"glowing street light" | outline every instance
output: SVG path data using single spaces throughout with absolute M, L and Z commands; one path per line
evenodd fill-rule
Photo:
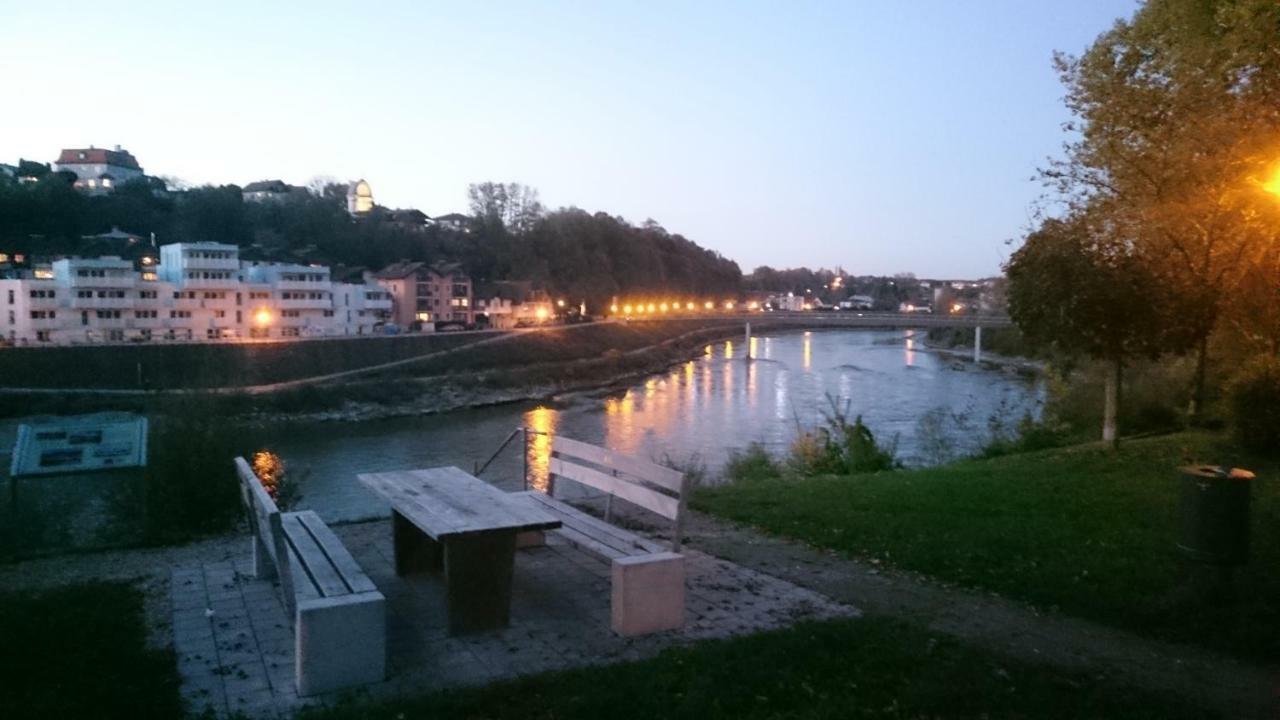
M 654 303 L 649 303 L 647 307 L 647 311 L 651 313 L 652 313 L 656 311 L 656 307 Z
M 1274 167 L 1270 177 L 1261 184 L 1262 189 L 1280 199 L 1280 161 Z
M 266 308 L 260 308 L 255 312 L 253 317 L 255 324 L 261 327 L 264 327 L 272 323 L 273 316 L 270 310 Z
M 557 301 L 557 303 L 558 307 L 563 308 L 565 307 L 565 300 L 561 299 Z
M 615 303 L 610 306 L 610 311 L 615 314 L 619 311 L 619 306 Z
M 704 309 L 707 310 L 712 310 L 714 307 L 714 303 L 711 301 L 706 301 L 704 304 Z
M 633 310 L 633 306 L 629 304 L 625 305 L 623 309 L 625 314 L 629 315 L 632 314 Z
M 547 308 L 543 307 L 536 308 L 535 314 L 538 320 L 545 320 L 549 317 L 549 312 Z

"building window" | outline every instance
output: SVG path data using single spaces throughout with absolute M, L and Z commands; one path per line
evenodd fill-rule
M 216 310 L 214 314 L 215 318 L 222 319 L 226 317 L 226 310 Z
M 41 330 L 36 332 L 36 338 L 38 342 L 50 342 L 50 331 L 46 330 Z
M 332 310 L 324 310 L 323 313 L 324 317 L 333 317 L 334 315 L 334 311 Z
M 285 327 L 281 329 L 281 337 L 299 337 L 300 333 L 299 328 L 295 327 Z
M 280 314 L 281 317 L 292 318 L 296 318 L 300 317 L 300 311 L 296 310 L 282 310 Z

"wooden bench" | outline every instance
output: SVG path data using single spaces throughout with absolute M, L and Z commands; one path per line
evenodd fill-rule
M 680 628 L 684 625 L 685 599 L 685 558 L 680 553 L 689 480 L 678 471 L 558 435 L 552 439 L 547 493 L 531 490 L 517 494 L 561 520 L 563 526 L 553 531 L 572 545 L 612 563 L 611 623 L 615 632 L 627 636 Z M 614 499 L 620 499 L 673 521 L 673 533 L 669 547 L 609 523 Z M 599 519 L 554 498 L 557 480 L 568 480 L 606 493 L 606 520 Z M 537 545 L 543 538 L 536 534 L 522 539 L 523 546 Z
M 295 632 L 295 678 L 298 695 L 306 696 L 385 680 L 385 599 L 333 532 L 313 511 L 281 513 L 244 458 L 236 457 L 235 464 L 251 528 L 255 576 L 265 579 L 278 578 L 286 610 Z

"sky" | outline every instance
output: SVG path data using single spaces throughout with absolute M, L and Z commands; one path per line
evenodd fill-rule
M 854 275 L 911 272 L 923 277 L 968 278 L 997 274 L 1013 240 L 1024 235 L 1040 186 L 1032 177 L 1064 141 L 1063 91 L 1050 62 L 1054 49 L 1078 53 L 1116 19 L 1134 12 L 1136 0 L 946 0 L 742 1 L 340 2 L 100 2 L 0 0 L 0 162 L 55 159 L 60 148 L 120 145 L 134 153 L 148 173 L 195 184 L 245 183 L 274 178 L 301 185 L 316 177 L 369 180 L 379 205 L 419 208 L 431 216 L 465 210 L 467 184 L 489 180 L 532 185 L 546 205 L 608 212 L 638 224 L 649 218 L 736 261 L 748 272 L 757 265 L 842 267 Z

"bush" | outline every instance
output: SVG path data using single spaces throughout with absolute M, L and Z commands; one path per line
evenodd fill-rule
M 146 493 L 147 541 L 155 543 L 178 542 L 203 534 L 224 531 L 234 526 L 240 516 L 240 502 L 237 478 L 231 461 L 236 455 L 244 455 L 245 438 L 234 425 L 221 420 L 217 415 L 192 404 L 176 412 L 152 418 L 150 432 L 149 455 L 145 481 Z
M 1280 358 L 1264 357 L 1247 364 L 1228 387 L 1228 402 L 1231 425 L 1238 442 L 1247 449 L 1262 453 L 1280 453 Z
M 823 413 L 827 426 L 809 430 L 801 429 L 791 448 L 789 464 L 798 473 L 804 475 L 842 474 L 890 470 L 898 466 L 895 456 L 897 441 L 888 446 L 880 446 L 859 414 L 851 424 L 848 419 L 850 402 L 846 401 L 842 408 L 833 396 L 827 395 L 830 411 Z
M 1047 421 L 1038 423 L 1029 413 L 1022 417 L 1012 436 L 995 435 L 981 451 L 980 457 L 989 458 L 1018 453 L 1043 450 L 1062 446 L 1069 443 L 1069 430 L 1064 424 Z
M 744 450 L 731 452 L 723 473 L 725 477 L 737 481 L 747 481 L 778 478 L 781 474 L 781 469 L 761 443 L 753 442 Z

